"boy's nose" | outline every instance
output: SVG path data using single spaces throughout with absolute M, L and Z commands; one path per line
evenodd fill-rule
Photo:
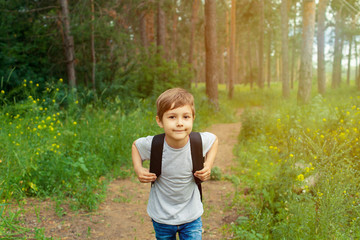
M 182 121 L 183 120 L 179 118 L 177 122 L 177 125 L 182 126 L 183 125 Z

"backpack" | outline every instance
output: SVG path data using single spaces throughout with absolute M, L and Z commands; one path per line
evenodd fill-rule
M 155 135 L 152 140 L 150 160 L 150 172 L 155 173 L 158 178 L 161 174 L 162 158 L 164 140 L 165 138 L 165 133 L 161 134 Z M 191 155 L 193 167 L 193 173 L 204 168 L 204 161 L 201 136 L 199 132 L 191 132 L 189 136 L 190 136 L 190 141 Z M 202 193 L 201 180 L 194 176 L 196 184 L 199 190 L 201 199 L 202 201 Z M 151 183 L 154 184 L 154 182 Z

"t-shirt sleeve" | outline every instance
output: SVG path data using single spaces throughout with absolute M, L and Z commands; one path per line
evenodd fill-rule
M 209 132 L 201 132 L 200 134 L 202 139 L 203 153 L 204 158 L 207 153 L 211 148 L 216 139 L 216 136 L 213 134 Z
M 143 137 L 138 139 L 135 141 L 135 145 L 140 154 L 142 160 L 149 160 L 150 158 L 151 147 L 153 136 L 146 136 L 148 137 Z

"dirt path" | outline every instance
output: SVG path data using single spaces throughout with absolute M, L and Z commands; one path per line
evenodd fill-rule
M 153 229 L 152 224 L 146 212 L 147 201 L 150 188 L 150 184 L 141 184 L 134 178 L 121 180 L 115 180 L 109 185 L 106 199 L 95 212 L 81 212 L 75 213 L 68 209 L 63 209 L 64 215 L 60 218 L 55 211 L 55 204 L 50 201 L 41 202 L 28 200 L 26 205 L 31 207 L 23 217 L 23 219 L 28 227 L 45 228 L 45 235 L 58 239 L 105 239 L 109 240 L 128 239 L 151 240 L 156 238 Z M 204 230 L 203 239 L 207 240 L 232 239 L 231 234 L 223 226 L 236 220 L 237 217 L 234 209 L 230 206 L 234 193 L 234 188 L 233 184 L 227 181 L 222 180 L 220 181 L 210 181 L 203 183 L 204 205 L 205 212 L 203 216 L 203 220 Z M 219 139 L 219 147 L 217 157 L 214 165 L 220 168 L 223 173 L 231 174 L 231 167 L 233 163 L 233 157 L 232 150 L 237 141 L 237 137 L 239 133 L 241 125 L 240 123 L 232 123 L 230 124 L 216 124 L 205 130 L 213 133 L 217 135 Z

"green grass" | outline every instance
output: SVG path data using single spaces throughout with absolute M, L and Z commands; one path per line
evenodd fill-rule
M 288 101 L 280 98 L 269 98 L 261 108 L 247 108 L 242 117 L 242 129 L 239 139 L 239 143 L 235 150 L 238 160 L 236 170 L 242 184 L 250 189 L 248 194 L 244 199 L 241 192 L 234 200 L 234 205 L 243 210 L 239 214 L 239 219 L 233 227 L 233 231 L 239 239 L 356 239 L 360 237 L 360 184 L 360 166 L 359 162 L 360 150 L 359 138 L 360 110 L 360 94 L 352 88 L 345 87 L 341 89 L 331 90 L 323 97 L 315 95 L 309 105 L 298 106 L 293 95 Z

